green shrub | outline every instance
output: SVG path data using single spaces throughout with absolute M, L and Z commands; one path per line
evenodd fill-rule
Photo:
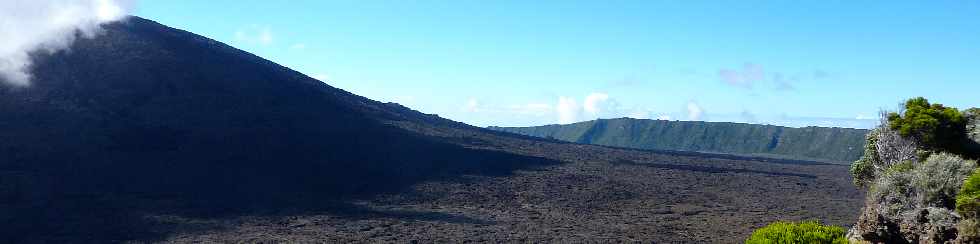
M 980 169 L 976 169 L 972 174 L 964 183 L 956 198 L 956 208 L 957 212 L 966 217 L 968 216 L 975 219 L 980 218 Z
M 963 153 L 963 144 L 966 134 L 966 119 L 960 111 L 951 107 L 946 107 L 941 104 L 930 104 L 928 100 L 920 97 L 907 100 L 904 104 L 904 111 L 900 113 L 890 113 L 887 118 L 891 128 L 898 131 L 904 137 L 910 137 L 921 143 L 928 148 L 940 151 L 947 151 L 957 153 Z
M 910 161 L 905 161 L 895 164 L 891 165 L 890 167 L 885 170 L 885 174 L 902 173 L 908 172 L 912 170 L 915 166 L 914 162 L 909 160 Z
M 861 187 L 865 186 L 874 180 L 874 171 L 873 164 L 868 161 L 863 155 L 861 159 L 851 164 L 850 171 L 852 175 L 854 184 Z
M 913 200 L 916 191 L 912 188 L 913 182 L 913 178 L 911 172 L 899 172 L 895 173 L 882 175 L 870 188 L 868 192 L 868 197 L 871 202 L 876 203 L 879 213 L 887 218 L 898 218 L 905 213 L 912 211 L 917 208 L 917 202 Z
M 844 244 L 848 243 L 845 229 L 841 227 L 823 225 L 815 221 L 806 221 L 801 223 L 785 222 L 777 222 L 756 230 L 745 242 L 748 244 L 762 244 L 817 243 L 830 243 L 835 244 L 839 243 Z
M 850 169 L 853 179 L 855 185 L 864 187 L 869 183 L 875 179 L 875 170 L 874 165 L 880 164 L 881 159 L 878 157 L 878 153 L 876 145 L 878 138 L 878 130 L 877 128 L 866 134 L 866 142 L 864 148 L 864 152 L 860 159 L 852 163 Z
M 964 182 L 976 168 L 976 162 L 971 160 L 967 160 L 955 155 L 947 153 L 937 153 L 932 155 L 922 163 L 918 165 L 911 171 L 912 179 L 912 186 L 916 192 L 920 206 L 928 206 L 952 209 L 955 207 L 956 197 Z

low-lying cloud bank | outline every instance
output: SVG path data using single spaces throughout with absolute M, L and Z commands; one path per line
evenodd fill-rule
M 22 86 L 30 85 L 31 78 L 30 69 L 31 64 L 30 53 L 37 51 L 55 52 L 66 48 L 78 37 L 93 37 L 99 33 L 101 24 L 120 20 L 127 16 L 135 5 L 135 0 L 1 0 L 0 5 L 0 37 L 3 41 L 0 45 L 0 82 Z

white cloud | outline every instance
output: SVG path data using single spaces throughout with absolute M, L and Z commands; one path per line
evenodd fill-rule
M 475 98 L 469 98 L 465 104 L 464 106 L 464 110 L 468 112 L 478 112 L 481 110 L 480 107 L 480 102 Z
M 750 89 L 752 88 L 754 82 L 763 80 L 765 75 L 762 66 L 750 63 L 746 63 L 741 70 L 721 69 L 718 73 L 721 80 L 725 83 L 732 86 Z
M 585 96 L 581 103 L 576 98 L 568 96 L 559 96 L 557 103 L 536 103 L 517 104 L 506 106 L 492 104 L 486 104 L 479 100 L 474 98 L 470 98 L 461 106 L 463 111 L 470 112 L 476 112 L 510 116 L 517 116 L 525 118 L 537 117 L 542 118 L 552 116 L 556 117 L 557 123 L 562 124 L 567 124 L 599 118 L 611 118 L 628 117 L 642 119 L 648 119 L 655 114 L 652 110 L 635 107 L 632 109 L 623 109 L 615 99 L 611 98 L 608 94 L 595 92 Z
M 262 27 L 256 26 L 252 26 L 248 28 L 240 29 L 235 32 L 235 37 L 236 41 L 243 43 L 254 44 L 258 44 L 264 46 L 271 45 L 274 41 L 274 35 L 271 29 L 266 26 Z
M 97 6 L 96 15 L 99 20 L 103 22 L 108 22 L 118 20 L 127 15 L 128 10 L 122 5 L 116 1 L 108 0 L 96 0 Z
M 687 104 L 688 118 L 689 120 L 696 121 L 701 120 L 704 112 L 702 108 L 696 103 L 692 101 Z
M 99 32 L 101 24 L 123 19 L 136 3 L 134 1 L 120 0 L 65 0 L 59 1 L 47 0 L 2 0 L 0 4 L 0 36 L 2 40 L 0 47 L 0 81 L 16 85 L 28 85 L 31 78 L 29 71 L 31 64 L 29 53 L 38 50 L 53 52 L 67 48 L 75 39 L 78 32 L 83 37 L 93 37 Z
M 577 122 L 581 108 L 578 104 L 574 98 L 564 97 L 560 97 L 557 107 L 558 117 L 558 122 L 561 124 L 567 124 Z
M 272 43 L 273 39 L 272 32 L 267 28 L 266 28 L 261 31 L 259 35 L 258 40 L 262 45 L 268 45 Z
M 584 110 L 588 113 L 594 116 L 599 114 L 601 111 L 600 105 L 608 100 L 609 98 L 608 94 L 604 93 L 591 93 L 585 98 L 583 106 Z
M 532 103 L 503 106 L 485 103 L 476 98 L 468 98 L 462 106 L 462 111 L 474 113 L 476 112 L 501 115 L 505 115 L 538 116 L 538 117 L 554 115 L 555 110 L 555 106 L 545 103 Z
M 662 114 L 657 117 L 658 120 L 671 120 L 671 116 L 664 114 Z

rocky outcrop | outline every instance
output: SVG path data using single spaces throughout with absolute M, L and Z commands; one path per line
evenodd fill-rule
M 865 242 L 886 243 L 906 243 L 905 239 L 901 237 L 901 232 L 899 226 L 895 223 L 890 221 L 885 217 L 878 213 L 877 208 L 871 207 L 872 208 L 865 207 L 865 210 L 862 214 L 858 222 L 848 233 L 848 239 L 857 243 Z
M 917 208 L 899 213 L 895 215 L 881 212 L 881 203 L 869 203 L 864 209 L 859 220 L 848 233 L 848 237 L 852 242 L 865 243 L 976 243 L 974 239 L 959 238 L 960 224 L 963 220 L 961 216 L 946 208 L 931 207 Z

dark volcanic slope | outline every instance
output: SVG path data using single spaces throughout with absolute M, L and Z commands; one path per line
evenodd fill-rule
M 103 36 L 76 41 L 69 52 L 36 54 L 31 87 L 0 87 L 0 220 L 0 243 L 154 241 L 220 241 L 485 240 L 592 240 L 609 238 L 681 242 L 726 242 L 746 237 L 751 229 L 776 219 L 818 218 L 838 224 L 852 223 L 862 195 L 850 185 L 845 166 L 662 154 L 563 143 L 489 131 L 419 113 L 397 105 L 378 103 L 343 91 L 221 43 L 138 18 L 106 26 Z
M 867 130 L 860 129 L 815 127 L 795 128 L 778 126 L 720 122 L 672 121 L 622 118 L 620 119 L 602 119 L 565 125 L 551 125 L 531 127 L 490 127 L 490 129 L 546 138 L 553 138 L 566 141 L 591 144 L 642 149 L 694 151 L 769 156 L 798 159 L 818 160 L 849 163 L 858 159 L 863 152 L 864 139 Z

